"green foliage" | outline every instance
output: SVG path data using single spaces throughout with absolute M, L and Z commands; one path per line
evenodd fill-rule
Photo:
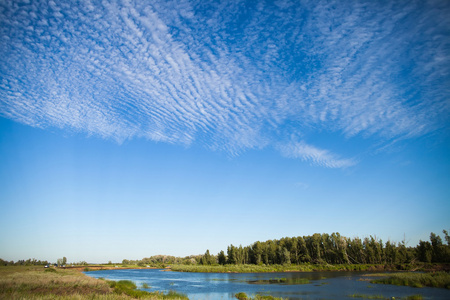
M 341 236 L 339 233 L 325 234 L 316 233 L 311 236 L 285 238 L 263 242 L 258 241 L 249 246 L 244 247 L 231 245 L 227 247 L 227 257 L 222 250 L 216 257 L 210 255 L 208 250 L 200 259 L 200 263 L 204 265 L 212 265 L 216 263 L 232 265 L 250 264 L 259 265 L 281 265 L 313 263 L 317 265 L 327 264 L 340 265 L 356 264 L 387 265 L 394 265 L 399 266 L 412 263 L 416 261 L 442 263 L 450 262 L 450 238 L 444 229 L 445 238 L 447 245 L 443 244 L 441 237 L 433 233 L 430 234 L 430 242 L 422 242 L 415 248 L 406 246 L 406 241 L 397 244 L 390 241 L 385 242 L 372 236 L 361 239 L 357 237 L 353 239 Z
M 188 299 L 188 297 L 184 294 L 171 290 L 170 291 L 162 297 L 165 299 Z
M 210 265 L 215 264 L 217 263 L 216 259 L 217 258 L 210 254 L 209 250 L 207 250 L 205 254 L 201 257 L 200 262 L 200 264 L 205 265 Z
M 236 298 L 240 300 L 245 300 L 249 299 L 246 293 L 242 292 L 240 292 L 234 295 L 235 297 Z
M 124 294 L 134 298 L 148 298 L 152 296 L 158 296 L 163 299 L 188 299 L 186 295 L 179 293 L 175 291 L 170 291 L 166 294 L 159 292 L 149 292 L 141 290 L 138 290 L 136 284 L 129 280 L 121 280 L 119 281 L 107 281 L 110 287 L 113 288 L 116 294 Z M 148 284 L 146 288 L 149 288 Z
M 281 298 L 274 297 L 270 295 L 262 295 L 258 294 L 253 298 L 249 297 L 246 293 L 242 292 L 235 294 L 234 297 L 240 300 L 284 300 Z
M 318 271 L 374 271 L 379 270 L 380 266 L 384 271 L 384 266 L 366 264 L 362 265 L 344 264 L 340 265 L 320 264 L 308 264 L 290 265 L 256 265 L 250 264 L 232 265 L 228 264 L 224 265 L 212 265 L 208 266 L 204 265 L 175 265 L 171 266 L 172 271 L 185 272 L 199 272 L 222 273 L 261 273 L 274 272 L 297 271 L 303 272 Z
M 223 250 L 221 250 L 218 255 L 218 262 L 220 265 L 224 265 L 226 262 L 226 258 L 225 254 Z

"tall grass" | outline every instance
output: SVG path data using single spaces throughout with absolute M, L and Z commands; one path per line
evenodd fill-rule
M 80 300 L 84 299 L 107 300 L 149 299 L 153 300 L 166 299 L 187 299 L 186 296 L 172 292 L 167 294 L 156 292 L 151 293 L 138 290 L 133 282 L 117 283 L 93 278 L 76 271 L 59 269 L 45 269 L 41 267 L 27 267 L 13 266 L 11 267 L 0 267 L 0 299 L 21 299 L 42 300 L 51 299 L 62 300 L 71 299 Z
M 404 286 L 418 287 L 419 288 L 424 286 L 450 289 L 450 274 L 445 272 L 425 273 L 417 273 L 407 272 L 409 273 L 404 273 L 386 274 L 386 277 L 370 281 L 374 283 L 389 284 Z
M 248 296 L 246 293 L 242 292 L 235 294 L 234 297 L 239 300 L 283 300 L 283 298 L 280 298 L 269 295 L 264 295 L 256 294 L 253 298 Z
M 216 273 L 257 273 L 295 271 L 301 272 L 324 271 L 373 271 L 389 269 L 388 266 L 382 265 L 368 265 L 370 264 L 362 265 L 342 264 L 338 265 L 322 264 L 306 264 L 294 265 L 263 265 L 243 264 L 231 265 L 233 264 L 221 265 L 172 265 L 170 270 L 182 272 L 193 272 Z

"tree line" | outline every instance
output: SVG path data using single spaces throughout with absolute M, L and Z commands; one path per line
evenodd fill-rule
M 228 246 L 226 253 L 222 250 L 216 255 L 211 254 L 207 249 L 204 255 L 191 255 L 183 258 L 165 255 L 158 255 L 138 260 L 123 259 L 122 265 L 155 266 L 162 266 L 175 264 L 188 265 L 220 265 L 233 264 L 276 265 L 309 263 L 316 264 L 387 264 L 392 265 L 407 264 L 416 262 L 433 263 L 450 263 L 450 238 L 447 231 L 443 229 L 445 244 L 441 237 L 434 233 L 430 233 L 430 241 L 420 241 L 416 247 L 408 247 L 405 241 L 397 243 L 389 241 L 385 242 L 373 236 L 362 239 L 357 237 L 353 238 L 343 237 L 338 232 L 330 234 L 325 233 L 321 234 L 317 233 L 308 236 L 288 237 L 277 240 L 270 240 L 263 242 L 258 241 L 248 246 Z M 47 261 L 32 259 L 15 261 L 6 261 L 0 258 L 0 265 L 48 265 Z M 65 264 L 68 260 L 64 257 L 58 260 L 58 264 Z M 87 265 L 85 261 L 71 264 Z
M 10 261 L 4 260 L 0 258 L 0 266 L 19 265 L 25 266 L 38 265 L 47 265 L 49 264 L 48 261 L 44 260 L 46 261 L 37 260 L 35 259 L 19 260 L 15 262 L 14 261 Z
M 23 260 L 19 260 L 15 262 L 11 260 L 11 261 L 4 260 L 0 258 L 0 266 L 29 266 L 50 265 L 54 263 L 51 263 L 46 260 L 38 260 L 34 258 L 32 259 Z M 56 265 L 61 266 L 63 266 L 69 264 L 68 262 L 66 257 L 62 257 L 64 258 L 58 258 L 56 264 Z M 85 261 L 80 261 L 82 262 L 74 263 L 75 262 L 70 263 L 70 265 L 87 265 L 89 264 Z
M 257 265 L 292 264 L 310 263 L 318 264 L 402 264 L 415 262 L 436 263 L 450 263 L 450 239 L 448 232 L 444 230 L 446 244 L 444 244 L 441 237 L 433 233 L 430 234 L 430 241 L 422 241 L 415 247 L 407 247 L 406 242 L 394 243 L 390 241 L 383 243 L 381 239 L 371 236 L 363 239 L 357 238 L 350 238 L 342 236 L 338 233 L 326 234 L 315 234 L 308 236 L 288 237 L 277 240 L 270 240 L 263 242 L 258 241 L 246 247 L 229 245 L 226 253 L 222 250 L 216 255 L 211 255 L 208 249 L 199 259 L 199 263 L 205 265 L 222 264 L 253 264 Z

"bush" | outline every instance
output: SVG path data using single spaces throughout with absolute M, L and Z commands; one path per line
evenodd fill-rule
M 235 298 L 239 299 L 240 300 L 245 300 L 249 299 L 246 293 L 242 292 L 235 294 Z
M 57 273 L 56 269 L 52 268 L 47 268 L 49 269 L 45 269 L 44 273 L 45 272 Z

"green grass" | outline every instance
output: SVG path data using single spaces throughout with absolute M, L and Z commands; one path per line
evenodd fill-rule
M 274 297 L 270 295 L 262 295 L 258 294 L 253 298 L 249 297 L 246 293 L 242 292 L 235 294 L 234 297 L 240 300 L 283 300 L 283 298 L 280 298 Z
M 425 286 L 430 287 L 443 288 L 450 289 L 450 274 L 445 272 L 425 273 L 418 273 L 408 272 L 406 273 L 382 274 L 384 278 L 377 279 L 371 281 L 372 283 L 385 284 L 389 284 L 401 286 L 407 286 L 420 288 Z
M 387 298 L 381 295 L 373 295 L 357 294 L 353 294 L 348 296 L 354 298 L 372 299 L 385 299 Z
M 391 266 L 384 265 L 362 264 L 341 264 L 337 265 L 323 264 L 314 264 L 304 263 L 306 264 L 292 265 L 255 265 L 251 264 L 233 265 L 179 265 L 175 264 L 171 266 L 171 271 L 186 272 L 219 273 L 256 273 L 279 272 L 291 271 L 292 272 L 302 272 L 325 271 L 379 271 L 392 270 Z

